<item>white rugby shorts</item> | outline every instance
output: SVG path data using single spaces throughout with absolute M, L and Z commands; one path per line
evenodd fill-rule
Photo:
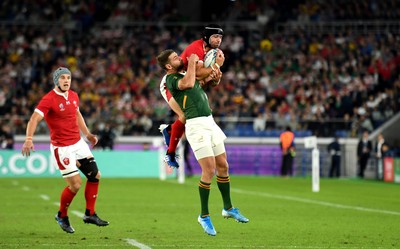
M 80 173 L 76 164 L 76 161 L 84 158 L 93 157 L 93 155 L 90 149 L 88 144 L 87 144 L 82 137 L 78 142 L 70 146 L 58 147 L 51 144 L 50 149 L 52 157 L 52 162 L 53 166 L 60 170 L 63 178 L 71 177 Z
M 219 126 L 215 122 L 211 115 L 207 117 L 200 117 L 186 120 L 186 124 L 185 133 L 187 138 L 195 155 L 197 160 L 207 157 L 213 156 L 217 156 L 225 152 L 225 148 L 223 144 L 226 136 Z

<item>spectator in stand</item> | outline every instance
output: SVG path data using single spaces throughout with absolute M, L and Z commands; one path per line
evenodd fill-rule
M 254 118 L 253 125 L 253 130 L 257 132 L 258 131 L 264 131 L 266 127 L 267 117 L 266 119 L 266 114 L 262 113 L 264 112 L 259 111 L 257 117 Z
M 79 84 L 77 91 L 82 93 L 87 81 L 98 98 L 81 109 L 90 129 L 99 121 L 104 121 L 104 111 L 117 116 L 116 133 L 130 135 L 157 135 L 157 126 L 166 119 L 156 113 L 159 108 L 151 109 L 155 102 L 150 98 L 153 94 L 159 99 L 159 92 L 155 83 L 161 80 L 156 71 L 155 52 L 161 47 L 171 47 L 184 48 L 195 35 L 188 27 L 167 27 L 149 24 L 127 30 L 107 28 L 107 21 L 120 20 L 122 24 L 130 20 L 152 21 L 157 20 L 169 20 L 177 17 L 169 7 L 172 1 L 145 5 L 146 11 L 138 11 L 142 7 L 118 1 L 111 5 L 69 2 L 62 8 L 55 8 L 54 4 L 44 10 L 36 7 L 27 12 L 22 10 L 27 8 L 27 2 L 19 4 L 13 1 L 3 1 L 3 10 L 0 14 L 0 20 L 12 22 L 5 25 L 0 35 L 3 50 L 0 71 L 0 117 L 4 120 L 12 110 L 13 120 L 23 120 L 29 118 L 29 113 L 41 92 L 48 89 L 50 68 L 54 61 L 74 67 L 74 79 L 85 84 Z M 303 91 L 302 97 L 307 102 L 312 102 L 314 96 L 326 96 L 333 89 L 338 95 L 337 109 L 332 112 L 325 107 L 324 120 L 315 120 L 313 132 L 321 127 L 322 122 L 329 122 L 335 118 L 341 119 L 346 112 L 354 119 L 353 107 L 365 104 L 369 96 L 383 94 L 391 100 L 381 99 L 377 107 L 384 118 L 378 122 L 379 113 L 371 114 L 374 129 L 399 111 L 399 96 L 400 52 L 399 33 L 388 26 L 387 31 L 381 34 L 362 34 L 350 28 L 346 33 L 297 32 L 289 34 L 284 32 L 263 34 L 261 29 L 257 36 L 250 30 L 245 31 L 234 24 L 229 27 L 225 37 L 221 49 L 228 55 L 224 67 L 223 84 L 218 85 L 218 94 L 208 94 L 211 104 L 215 104 L 215 118 L 224 117 L 239 98 L 233 96 L 235 87 L 244 93 L 247 88 L 259 81 L 260 92 L 266 92 L 265 103 L 284 100 L 292 103 L 292 88 Z M 351 0 L 352 5 L 338 11 L 342 3 L 332 2 L 318 2 L 319 10 L 315 14 L 301 13 L 312 23 L 318 20 L 351 20 L 365 18 L 371 21 L 378 19 L 399 19 L 399 1 L 386 1 L 382 4 L 358 5 L 356 0 Z M 219 21 L 228 16 L 234 20 L 247 20 L 249 16 L 258 16 L 244 5 L 226 7 L 221 15 L 216 15 Z M 132 125 L 123 119 L 138 119 L 142 112 L 136 102 L 140 95 L 147 101 L 148 117 L 153 121 L 154 127 L 147 129 L 150 125 L 144 117 L 146 124 L 136 129 L 127 126 Z M 88 29 L 94 21 L 105 21 L 103 28 L 93 27 L 89 33 L 76 29 L 66 33 L 59 24 L 55 26 L 50 23 L 60 16 L 68 23 L 81 23 Z M 285 18 L 276 12 L 282 22 L 298 16 L 298 4 L 295 0 L 292 4 L 277 2 L 267 7 L 279 10 L 284 3 Z M 291 107 L 301 123 L 308 119 L 303 100 L 301 105 Z M 258 97 L 244 96 L 239 102 L 252 106 L 264 100 Z M 23 134 L 25 121 L 12 123 L 14 134 Z M 30 20 L 50 21 L 49 25 L 32 26 Z M 15 20 L 22 21 L 17 27 L 11 23 Z M 46 128 L 38 127 L 37 132 L 46 132 Z M 234 117 L 240 119 L 245 112 L 241 112 Z M 216 105 L 220 100 L 224 95 L 224 103 Z M 305 3 L 303 7 L 315 5 L 312 3 Z M 170 109 L 164 101 L 162 108 Z M 271 110 L 275 116 L 276 111 L 271 104 Z M 314 85 L 325 85 L 318 88 Z

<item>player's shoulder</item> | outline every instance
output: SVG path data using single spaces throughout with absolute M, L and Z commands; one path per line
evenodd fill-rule
M 166 75 L 166 76 L 165 80 L 168 81 L 171 79 L 176 79 L 177 78 L 179 74 L 175 73 L 170 74 Z
M 196 40 L 192 42 L 193 46 L 199 46 L 203 47 L 204 42 L 203 39 L 200 39 Z
M 178 73 L 172 73 L 174 74 L 170 74 L 166 75 L 166 82 L 177 81 L 180 79 L 184 76 L 184 74 Z
M 185 51 L 190 50 L 200 49 L 204 49 L 203 42 L 203 40 L 201 39 L 197 39 L 199 40 L 196 40 L 191 43 L 186 47 Z
M 53 99 L 56 94 L 56 93 L 53 88 L 52 90 L 46 93 L 42 98 L 43 99 Z
M 72 90 L 69 90 L 69 94 L 73 96 L 78 97 L 78 93 Z

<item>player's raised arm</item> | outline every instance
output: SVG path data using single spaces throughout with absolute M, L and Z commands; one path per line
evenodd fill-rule
M 196 64 L 198 63 L 199 59 L 197 55 L 192 53 L 188 59 L 188 64 L 187 71 L 185 75 L 178 83 L 178 88 L 181 90 L 192 88 L 194 87 L 196 78 Z

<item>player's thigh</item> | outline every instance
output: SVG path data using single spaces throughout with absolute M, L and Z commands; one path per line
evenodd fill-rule
M 76 164 L 76 156 L 74 151 L 72 147 L 71 146 L 59 147 L 58 147 L 51 145 L 50 150 L 52 157 L 52 163 L 55 168 L 59 169 L 61 174 L 63 178 L 67 178 L 79 174 L 79 172 L 78 168 Z
M 216 156 L 220 154 L 225 152 L 224 141 L 225 141 L 227 137 L 226 136 L 220 127 L 216 124 L 214 120 L 213 119 L 210 125 L 211 129 L 211 136 L 213 147 L 215 157 Z
M 207 157 L 211 157 L 210 156 L 214 157 L 213 145 L 212 144 L 211 138 L 212 132 L 210 128 L 199 122 L 195 122 L 195 123 L 190 122 L 186 124 L 186 132 L 185 130 L 186 137 L 192 149 L 197 160 Z
M 83 138 L 81 138 L 74 146 L 75 156 L 76 154 L 76 160 L 79 160 L 85 158 L 90 158 L 94 157 L 90 149 L 89 145 L 85 142 Z

